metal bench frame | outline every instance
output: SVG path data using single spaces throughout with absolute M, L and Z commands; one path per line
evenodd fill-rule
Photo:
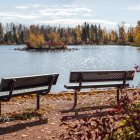
M 0 91 L 0 116 L 1 114 L 1 106 L 2 108 L 1 102 L 8 102 L 12 97 L 21 96 L 27 95 L 36 94 L 37 98 L 37 111 L 40 107 L 40 95 L 45 95 L 49 93 L 51 89 L 52 85 L 55 85 L 57 81 L 59 74 L 55 73 L 51 73 L 53 74 L 36 75 L 30 76 L 18 77 L 8 78 L 4 78 L 1 80 Z M 18 90 L 18 93 L 16 94 L 14 94 L 14 90 L 15 91 Z M 30 89 L 34 89 L 32 88 L 37 88 L 33 91 L 30 91 Z M 8 94 L 1 95 L 5 92 L 8 92 Z M 39 87 L 44 87 L 43 89 L 39 89 Z
M 63 86 L 67 89 L 71 89 L 75 90 L 74 95 L 74 104 L 72 108 L 73 110 L 76 107 L 77 103 L 77 94 L 81 89 L 90 88 L 105 88 L 110 87 L 117 88 L 117 103 L 119 103 L 119 91 L 122 91 L 122 89 L 129 86 L 129 84 L 125 82 L 127 82 L 129 80 L 133 80 L 132 74 L 136 71 L 132 70 L 124 71 L 113 70 L 109 71 L 110 70 L 105 71 L 106 70 L 102 71 L 74 71 L 70 72 L 69 84 Z M 103 82 L 110 82 L 108 81 L 112 82 L 117 81 L 122 81 L 122 83 L 118 84 L 110 84 L 100 83 Z M 85 84 L 82 84 L 87 82 L 91 82 L 89 84 L 83 85 Z M 110 75 L 111 74 L 115 77 L 110 77 Z M 79 85 L 73 85 L 77 83 Z M 93 82 L 97 82 L 97 84 L 94 84 L 95 83 Z M 93 83 L 93 84 L 91 84 L 92 81 Z M 94 76 L 95 74 L 95 78 Z M 116 78 L 115 76 L 116 74 Z

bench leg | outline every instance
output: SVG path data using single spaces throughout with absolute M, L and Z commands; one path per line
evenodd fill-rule
M 119 103 L 119 88 L 117 88 L 117 106 Z
M 1 100 L 0 103 L 0 117 L 1 115 L 1 108 L 2 104 L 1 106 Z
M 74 94 L 74 104 L 72 108 L 72 109 L 76 109 L 75 108 L 77 104 L 77 91 L 75 91 Z
M 37 111 L 40 107 L 40 94 L 37 94 Z

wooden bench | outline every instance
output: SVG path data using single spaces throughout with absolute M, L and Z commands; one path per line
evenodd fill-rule
M 53 74 L 36 75 L 32 76 L 20 77 L 4 78 L 1 80 L 0 91 L 0 116 L 1 114 L 1 103 L 2 101 L 5 102 L 9 101 L 12 97 L 19 96 L 21 96 L 35 94 L 37 95 L 37 109 L 41 108 L 40 107 L 40 95 L 45 95 L 49 93 L 51 89 L 52 85 L 55 85 L 57 81 L 59 74 L 55 73 L 51 73 Z
M 117 88 L 117 104 L 119 101 L 119 90 L 125 88 L 123 87 L 128 87 L 129 85 L 128 81 L 131 80 L 133 80 L 132 74 L 134 73 L 134 70 L 123 71 L 111 70 L 112 71 L 106 70 L 108 71 L 76 71 L 70 72 L 69 84 L 63 86 L 67 89 L 71 89 L 75 90 L 74 95 L 74 104 L 72 109 L 74 109 L 76 107 L 77 103 L 77 94 L 81 89 L 92 88 L 102 88 L 113 87 Z

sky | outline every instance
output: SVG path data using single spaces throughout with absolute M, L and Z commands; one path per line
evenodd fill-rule
M 43 25 L 62 26 L 75 26 L 79 24 L 81 25 L 85 22 L 96 24 L 100 24 L 105 27 L 116 27 L 119 25 L 117 24 L 125 23 L 126 26 L 136 26 L 138 20 L 140 20 L 140 0 L 21 0 L 0 0 L 0 22 L 5 23 L 13 22 L 16 23 L 21 23 L 26 25 L 37 24 Z

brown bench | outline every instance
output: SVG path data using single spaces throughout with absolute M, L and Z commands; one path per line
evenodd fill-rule
M 21 96 L 35 94 L 37 95 L 37 109 L 41 108 L 40 107 L 40 95 L 45 95 L 49 93 L 51 89 L 52 85 L 55 85 L 57 81 L 59 74 L 55 73 L 51 73 L 53 74 L 36 75 L 32 76 L 20 77 L 4 78 L 1 80 L 0 91 L 0 116 L 1 114 L 1 103 L 2 101 L 5 102 L 9 101 L 12 97 L 19 96 Z
M 76 107 L 77 103 L 77 91 L 78 93 L 81 89 L 94 88 L 102 88 L 113 87 L 117 88 L 117 104 L 119 101 L 119 90 L 125 88 L 123 87 L 128 87 L 129 85 L 128 81 L 131 80 L 133 80 L 132 74 L 134 73 L 134 70 L 122 71 L 114 70 L 110 70 L 112 71 L 106 70 L 108 71 L 76 71 L 70 72 L 69 84 L 63 86 L 67 89 L 71 89 L 75 90 L 74 95 L 74 101 L 73 110 Z

